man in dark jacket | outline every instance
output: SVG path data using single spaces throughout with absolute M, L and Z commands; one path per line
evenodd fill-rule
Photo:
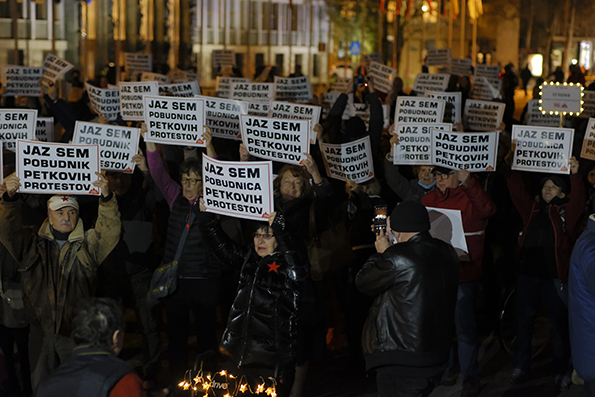
M 356 277 L 357 288 L 362 292 L 376 297 L 365 325 L 362 340 L 367 370 L 376 369 L 378 390 L 381 397 L 405 395 L 428 396 L 434 388 L 447 365 L 454 332 L 454 316 L 457 294 L 459 260 L 455 250 L 449 245 L 429 235 L 430 223 L 426 208 L 420 202 L 406 201 L 396 207 L 389 219 L 389 226 L 398 243 L 392 246 L 387 233 L 381 232 L 377 237 L 375 245 L 378 253 L 371 256 Z

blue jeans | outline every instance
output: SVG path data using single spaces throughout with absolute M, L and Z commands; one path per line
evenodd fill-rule
M 475 380 L 479 379 L 480 374 L 478 362 L 479 344 L 477 334 L 478 333 L 474 313 L 474 308 L 479 284 L 478 280 L 459 284 L 455 312 L 455 324 L 458 347 L 458 353 L 462 379 Z M 445 372 L 444 376 L 448 377 L 452 376 L 454 364 L 454 351 L 451 350 L 448 367 Z
M 554 356 L 554 373 L 562 375 L 566 374 L 570 367 L 570 345 L 569 338 L 567 301 L 568 293 L 568 286 L 556 279 L 546 279 L 528 276 L 520 274 L 517 285 L 517 301 L 518 315 L 517 348 L 512 363 L 514 367 L 526 371 L 530 370 L 532 351 L 532 335 L 536 316 L 542 299 L 546 308 L 551 325 L 554 342 L 553 350 Z

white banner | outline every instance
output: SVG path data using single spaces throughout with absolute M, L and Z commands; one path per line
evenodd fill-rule
M 222 66 L 235 66 L 235 54 L 234 50 L 213 50 L 211 53 L 212 65 L 212 69 L 216 69 Z
M 274 210 L 274 200 L 272 162 L 226 162 L 215 160 L 203 154 L 203 198 L 208 212 L 253 220 L 268 221 L 268 217 Z
M 16 172 L 21 182 L 20 193 L 53 194 L 65 194 L 100 195 L 100 190 L 92 185 L 92 182 L 98 179 L 94 172 L 99 172 L 99 161 L 98 146 L 51 143 L 19 140 L 17 146 Z
M 210 128 L 213 136 L 219 138 L 241 140 L 240 135 L 241 131 L 240 122 L 240 115 L 247 114 L 247 103 L 238 101 L 202 96 L 198 96 L 197 98 L 204 100 L 205 112 L 205 125 Z
M 231 96 L 231 87 L 232 83 L 250 83 L 250 78 L 224 77 L 218 76 L 216 79 L 216 96 L 220 98 L 225 98 L 229 99 Z
M 54 55 L 50 53 L 47 54 L 42 70 L 42 76 L 39 81 L 40 83 L 49 87 L 53 86 L 57 80 L 61 77 L 67 72 L 75 66 L 65 60 Z
M 269 117 L 268 116 L 270 107 L 270 103 L 267 102 L 265 103 L 247 101 L 243 101 L 248 104 L 247 105 L 247 114 L 251 116 Z
M 53 117 L 37 117 L 36 121 L 35 140 L 42 142 L 52 142 L 54 141 L 53 137 L 54 133 L 54 121 Z
M 429 49 L 427 53 L 425 64 L 427 66 L 442 66 L 451 64 L 451 53 L 450 49 Z
M 573 113 L 577 114 L 581 112 L 582 90 L 580 85 L 567 85 L 547 84 L 543 84 L 541 91 L 542 91 L 541 100 L 542 110 L 547 111 Z
M 543 114 L 539 109 L 540 105 L 538 99 L 533 99 L 528 101 L 527 108 L 527 119 L 525 124 L 529 125 L 549 127 L 560 127 L 560 117 L 555 115 L 550 115 L 549 113 Z
M 138 153 L 138 147 L 140 136 L 140 129 L 134 128 L 111 125 L 105 125 L 96 123 L 76 121 L 72 143 L 76 144 L 87 145 L 98 145 L 99 149 L 100 169 L 104 170 L 128 173 L 133 173 L 135 164 L 132 161 L 132 157 Z
M 0 142 L 2 142 L 4 148 L 14 152 L 16 149 L 16 142 L 19 140 L 33 140 L 35 136 L 37 110 L 25 109 L 0 109 Z
M 515 170 L 535 172 L 544 172 L 564 174 L 570 174 L 569 164 L 569 160 L 572 155 L 572 150 L 574 130 L 565 128 L 550 128 L 544 127 L 513 125 L 512 140 L 517 142 L 511 169 Z
M 276 96 L 276 100 L 297 103 L 305 103 L 312 98 L 313 94 L 311 85 L 308 76 L 297 77 L 293 78 L 286 78 L 275 76 L 274 80 Z
M 500 96 L 500 90 L 502 81 L 500 80 L 491 81 L 484 77 L 477 77 L 474 81 L 473 89 L 471 95 L 474 98 L 481 100 L 485 100 L 489 101 Z
M 461 122 L 461 115 L 462 109 L 461 100 L 462 96 L 461 92 L 426 92 L 425 95 L 426 97 L 431 98 L 440 99 L 445 101 L 445 106 L 444 117 L 443 121 L 449 123 L 457 123 Z
M 401 96 L 397 98 L 397 104 L 395 112 L 394 121 L 396 123 L 440 123 L 443 121 L 445 101 L 440 99 L 435 99 L 420 97 Z
M 145 71 L 141 73 L 140 80 L 141 82 L 152 81 L 156 81 L 160 84 L 168 84 L 172 81 L 171 80 L 168 76 L 162 74 Z
M 344 180 L 349 179 L 357 183 L 361 183 L 372 179 L 374 176 L 373 160 L 369 135 L 358 140 L 344 144 L 330 144 L 319 142 L 328 176 L 335 179 Z
M 273 101 L 269 109 L 268 117 L 274 118 L 295 120 L 299 119 L 308 120 L 310 121 L 310 144 L 315 144 L 316 140 L 316 134 L 314 131 L 314 126 L 319 123 L 321 108 L 318 106 L 295 104 Z
M 375 90 L 386 93 L 390 92 L 392 88 L 393 81 L 396 76 L 396 69 L 394 69 L 377 62 L 371 62 L 367 72 L 367 75 L 373 79 L 372 82 Z
M 42 75 L 42 67 L 27 67 L 21 66 L 7 65 L 2 68 L 2 85 L 4 89 L 2 96 L 26 96 L 37 97 L 42 95 L 42 91 L 38 83 Z
M 124 62 L 126 71 L 152 71 L 152 54 L 130 53 L 124 52 Z
M 582 99 L 584 100 L 583 107 L 584 110 L 580 113 L 579 117 L 584 118 L 588 118 L 595 117 L 595 91 L 584 90 L 583 93 L 584 95 Z
M 491 131 L 498 130 L 502 121 L 504 110 L 506 105 L 504 103 L 467 99 L 465 105 L 464 114 L 468 128 L 474 131 Z
M 416 77 L 414 85 L 413 90 L 417 92 L 422 93 L 426 91 L 435 91 L 442 92 L 447 89 L 450 76 L 449 74 L 439 74 L 419 73 Z
M 144 141 L 165 144 L 205 147 L 205 143 L 202 139 L 202 135 L 204 131 L 204 100 L 193 98 L 183 98 L 156 96 L 144 96 L 145 120 L 148 130 Z
M 285 120 L 245 115 L 241 115 L 242 140 L 251 155 L 261 158 L 292 164 L 300 164 L 305 158 L 304 153 L 309 153 L 309 148 L 310 120 Z
M 237 83 L 235 82 L 231 84 L 231 92 L 230 99 L 237 100 L 247 100 L 257 102 L 269 102 L 275 99 L 275 83 Z
M 184 97 L 194 97 L 200 94 L 200 89 L 196 81 L 193 81 L 185 83 L 165 84 L 159 85 L 159 95 L 165 96 Z
M 395 132 L 399 139 L 399 145 L 394 145 L 393 152 L 393 164 L 432 164 L 431 159 L 431 128 L 444 131 L 451 131 L 453 125 L 444 123 L 438 124 L 425 124 L 395 123 Z
M 116 120 L 117 116 L 120 111 L 120 97 L 119 88 L 111 89 L 103 89 L 95 87 L 87 83 L 85 83 L 92 108 L 97 114 L 101 114 L 107 116 L 109 121 Z
M 468 58 L 452 58 L 450 66 L 450 74 L 468 76 L 472 76 L 472 60 Z
M 446 132 L 437 130 L 432 128 L 432 145 L 431 152 L 432 156 L 431 160 L 432 164 L 455 170 L 464 169 L 475 172 L 491 171 L 495 171 L 497 160 L 497 153 L 499 132 L 484 132 L 480 133 L 464 132 Z
M 580 157 L 585 158 L 591 160 L 595 160 L 595 118 L 590 118 L 588 124 L 585 134 L 584 138 L 581 152 Z
M 120 102 L 122 119 L 126 121 L 145 120 L 145 115 L 143 101 L 143 96 L 148 95 L 155 96 L 159 95 L 158 83 L 154 81 L 149 82 L 120 82 L 119 86 Z

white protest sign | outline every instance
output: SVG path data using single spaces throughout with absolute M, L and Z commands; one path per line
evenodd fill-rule
M 368 75 L 371 67 L 371 63 L 374 62 L 378 63 L 382 63 L 382 58 L 380 54 L 378 53 L 373 53 L 371 54 L 366 54 L 362 56 L 363 62 L 364 60 L 366 73 Z
M 370 141 L 370 137 L 367 136 L 358 140 L 344 144 L 330 144 L 319 142 L 328 176 L 335 179 L 344 180 L 349 179 L 357 183 L 361 183 L 372 179 L 374 175 L 373 161 Z
M 235 82 L 231 84 L 231 90 L 230 99 L 237 100 L 249 100 L 257 102 L 269 102 L 275 99 L 275 83 L 243 83 Z
M 216 79 L 216 96 L 220 98 L 225 98 L 229 99 L 231 96 L 231 83 L 246 83 L 251 82 L 249 78 L 224 77 L 219 76 Z
M 581 152 L 580 157 L 592 160 L 595 160 L 595 118 L 590 118 L 588 124 L 585 134 L 584 138 Z
M 208 212 L 253 220 L 268 221 L 268 217 L 274 210 L 274 202 L 272 166 L 272 162 L 226 162 L 213 159 L 203 154 L 203 199 Z
M 334 82 L 331 86 L 331 92 L 337 92 L 341 93 L 344 92 L 352 86 L 352 78 L 342 77 L 337 77 Z
M 269 109 L 268 117 L 283 119 L 293 119 L 291 120 L 301 119 L 310 120 L 310 143 L 314 144 L 316 140 L 316 134 L 314 131 L 314 126 L 319 123 L 321 108 L 318 106 L 295 104 L 273 101 Z
M 200 94 L 200 89 L 196 81 L 186 82 L 188 83 L 165 84 L 159 85 L 159 94 L 163 96 L 186 97 L 194 97 Z
M 159 93 L 158 82 L 153 81 L 149 82 L 119 82 L 119 88 L 121 111 L 122 119 L 128 121 L 141 120 L 145 120 L 145 115 L 143 101 L 143 97 L 146 95 L 157 96 Z
M 204 126 L 204 102 L 202 99 L 155 96 L 146 96 L 143 98 L 145 111 L 145 120 L 148 130 L 144 141 L 165 144 L 206 147 L 202 137 Z
M 100 189 L 92 185 L 92 182 L 98 179 L 94 172 L 99 172 L 99 151 L 97 145 L 80 145 L 52 143 L 18 140 L 17 145 L 16 173 L 20 179 L 21 185 L 19 192 L 24 193 L 100 195 Z
M 590 91 L 584 90 L 583 93 L 584 94 L 583 99 L 583 110 L 578 117 L 584 118 L 588 118 L 595 117 L 595 91 Z
M 54 121 L 53 117 L 37 117 L 36 121 L 35 140 L 42 142 L 53 142 L 54 128 Z
M 444 120 L 442 121 L 453 123 L 459 123 L 461 120 L 461 100 L 462 96 L 461 92 L 426 92 L 425 95 L 426 97 L 444 100 L 445 102 Z
M 160 84 L 168 84 L 172 81 L 171 80 L 168 76 L 162 74 L 143 71 L 140 77 L 140 81 L 142 82 L 151 81 L 156 81 Z
M 545 114 L 542 113 L 539 108 L 540 108 L 539 100 L 533 99 L 528 101 L 527 108 L 527 120 L 525 124 L 529 125 L 549 127 L 560 127 L 560 117 L 555 115 Z
M 124 59 L 125 69 L 128 71 L 152 71 L 152 54 L 132 53 L 128 53 L 124 52 Z
M 550 84 L 544 83 L 541 89 L 542 93 L 541 100 L 542 111 L 568 113 L 571 115 L 580 113 L 582 108 L 582 87 L 577 84 Z
M 205 112 L 205 125 L 210 128 L 213 136 L 226 139 L 241 140 L 240 135 L 241 130 L 240 125 L 240 115 L 247 114 L 247 103 L 243 102 L 203 96 L 196 97 L 204 100 Z
M 572 152 L 574 130 L 565 128 L 549 128 L 545 127 L 513 125 L 512 138 L 513 142 L 516 141 L 516 146 L 513 160 L 512 169 L 516 170 L 534 172 L 544 172 L 564 174 L 569 174 L 570 170 L 568 165 Z
M 297 103 L 305 103 L 313 97 L 312 88 L 308 76 L 297 77 L 293 78 L 286 78 L 275 76 L 274 80 L 276 95 L 276 100 Z
M 214 50 L 211 52 L 212 66 L 215 69 L 222 66 L 235 66 L 235 54 L 234 50 Z
M 475 172 L 491 171 L 495 171 L 497 159 L 498 138 L 499 132 L 484 132 L 480 133 L 464 132 L 445 132 L 432 128 L 432 137 L 431 160 L 432 164 L 449 168 L 455 170 L 464 169 Z
M 132 173 L 135 165 L 132 161 L 132 157 L 138 153 L 138 147 L 140 135 L 140 129 L 113 125 L 105 125 L 96 123 L 76 121 L 72 143 L 76 144 L 87 145 L 98 145 L 99 149 L 100 169 L 105 170 Z
M 291 164 L 300 164 L 305 158 L 304 153 L 309 153 L 309 148 L 310 120 L 285 120 L 245 115 L 241 115 L 242 140 L 247 149 L 250 154 L 261 158 L 278 161 Z
M 486 78 L 491 85 L 497 85 L 496 80 L 500 80 L 500 66 L 493 66 L 482 64 L 476 64 L 474 71 L 474 78 L 482 77 Z
M 472 60 L 468 58 L 452 58 L 450 66 L 450 74 L 457 75 L 468 76 L 472 76 Z
M 327 92 L 322 94 L 322 99 L 323 103 L 326 103 L 332 106 L 340 95 L 340 93 L 338 92 Z
M 427 207 L 428 213 L 430 220 L 430 233 L 433 237 L 441 240 L 451 245 L 455 250 L 460 260 L 468 261 L 469 259 L 468 249 L 465 238 L 462 220 L 461 211 L 459 210 L 437 208 L 431 207 Z
M 443 120 L 445 104 L 445 100 L 420 97 L 398 96 L 397 99 L 397 104 L 395 112 L 394 121 L 396 123 L 425 123 L 441 123 Z
M 183 80 L 187 79 L 187 72 L 179 69 L 172 69 L 167 75 L 171 80 L 173 82 L 177 80 Z
M 16 142 L 19 140 L 33 140 L 35 135 L 37 110 L 25 109 L 0 109 L 0 142 L 2 142 L 4 148 L 12 151 L 16 151 Z
M 42 76 L 39 81 L 40 83 L 49 87 L 53 86 L 57 80 L 67 72 L 75 66 L 65 60 L 54 55 L 49 53 L 46 58 L 42 70 Z
M 120 97 L 119 88 L 111 89 L 103 89 L 95 87 L 87 83 L 85 83 L 92 108 L 97 114 L 101 114 L 107 116 L 109 121 L 116 120 L 117 116 L 120 111 Z
M 425 63 L 426 66 L 439 66 L 450 65 L 451 61 L 451 53 L 450 49 L 429 49 L 427 55 Z
M 3 150 L 0 150 L 0 176 L 2 179 L 2 184 L 4 181 L 4 177 L 3 160 Z
M 21 66 L 5 65 L 2 70 L 2 85 L 4 89 L 2 96 L 27 96 L 36 97 L 42 95 L 42 91 L 38 83 L 42 75 L 42 67 L 27 67 Z
M 482 100 L 491 100 L 500 96 L 500 89 L 502 81 L 501 80 L 497 80 L 490 82 L 487 78 L 483 77 L 477 77 L 474 81 L 473 89 L 471 95 L 474 98 Z
M 450 76 L 449 74 L 439 74 L 419 73 L 416 77 L 415 82 L 413 88 L 414 91 L 423 93 L 425 91 L 435 91 L 442 92 L 447 89 Z
M 267 102 L 265 103 L 247 101 L 243 101 L 247 104 L 247 114 L 251 116 L 253 116 L 268 117 L 270 105 L 271 104 Z
M 399 141 L 399 145 L 393 145 L 393 164 L 432 164 L 431 159 L 431 128 L 438 130 L 451 131 L 453 125 L 444 123 L 438 124 L 423 124 L 401 123 L 395 123 L 395 133 L 398 137 Z
M 373 78 L 373 83 L 374 89 L 383 92 L 388 93 L 392 88 L 393 81 L 396 76 L 396 69 L 394 69 L 377 62 L 371 62 L 367 72 L 367 75 Z
M 468 99 L 465 104 L 464 115 L 469 129 L 476 131 L 490 131 L 499 130 L 506 104 L 502 103 Z

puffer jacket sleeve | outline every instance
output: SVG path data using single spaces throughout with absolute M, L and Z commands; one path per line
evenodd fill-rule
M 370 257 L 358 273 L 355 280 L 356 288 L 361 292 L 370 296 L 376 296 L 389 289 L 394 285 L 397 275 L 397 269 L 385 250 L 385 254 L 375 254 Z
M 271 227 L 276 237 L 276 240 L 278 244 L 278 250 L 283 254 L 289 269 L 293 269 L 288 275 L 295 281 L 304 281 L 309 275 L 309 260 L 306 247 L 303 241 L 292 235 L 284 226 L 284 221 L 281 214 L 277 214 L 276 218 Z
M 246 247 L 232 240 L 221 227 L 215 215 L 207 212 L 198 212 L 199 220 L 199 224 L 203 237 L 215 255 L 222 263 L 238 269 L 243 265 L 246 257 L 249 253 L 250 247 Z
M 21 211 L 22 203 L 20 200 L 8 199 L 8 195 L 5 193 L 0 204 L 0 241 L 8 250 L 14 259 L 18 262 L 22 262 L 25 257 L 26 253 L 32 253 L 36 251 L 32 248 L 35 242 L 35 236 L 32 228 L 24 228 L 22 224 Z
M 98 217 L 94 228 L 87 231 L 83 243 L 83 247 L 87 249 L 80 250 L 78 255 L 83 255 L 85 252 L 89 254 L 91 261 L 82 260 L 81 263 L 92 263 L 98 266 L 103 262 L 119 242 L 121 233 L 121 219 L 115 194 L 111 193 L 111 199 L 104 201 L 103 196 L 99 199 Z

